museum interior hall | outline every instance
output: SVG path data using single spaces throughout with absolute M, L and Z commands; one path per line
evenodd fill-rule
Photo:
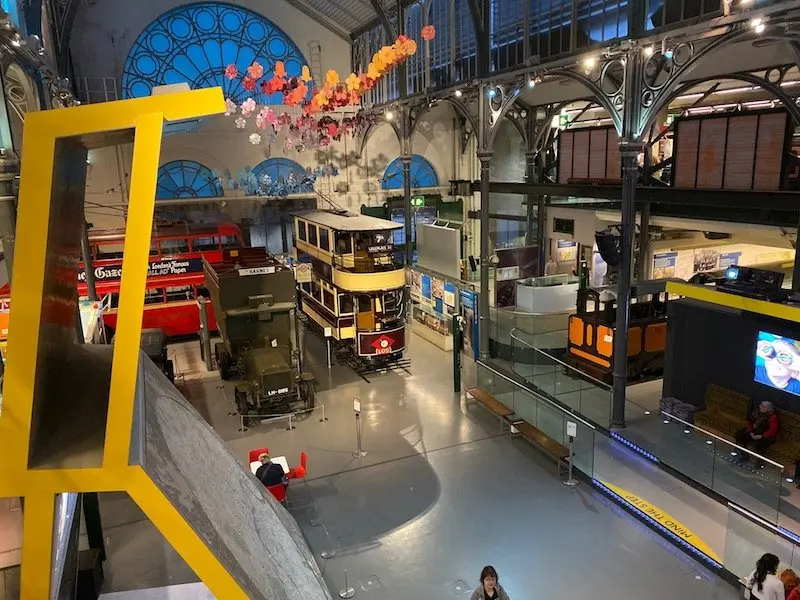
M 785 0 L 0 0 L 0 600 L 228 600 L 575 599 L 800 600 L 800 227 L 800 4 Z

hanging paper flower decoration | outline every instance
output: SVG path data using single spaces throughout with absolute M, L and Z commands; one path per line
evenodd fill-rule
M 422 28 L 421 33 L 422 39 L 428 42 L 433 40 L 436 35 L 436 31 L 434 25 L 427 25 Z
M 277 61 L 274 68 L 274 73 L 275 77 L 282 78 L 286 77 L 285 64 L 281 61 Z
M 311 81 L 312 79 L 310 72 L 309 67 L 304 65 L 302 68 L 301 74 L 301 78 L 303 82 L 307 83 Z
M 361 85 L 361 81 L 355 73 L 351 73 L 344 82 L 346 86 L 348 91 L 352 92 L 356 92 L 360 89 Z
M 247 118 L 256 110 L 257 106 L 255 102 L 252 98 L 249 98 L 243 102 L 241 106 L 241 113 L 243 117 Z
M 253 145 L 258 145 L 261 141 L 261 135 L 257 133 L 251 133 L 249 137 L 249 142 Z
M 264 71 L 263 67 L 257 62 L 253 62 L 252 65 L 247 68 L 247 73 L 252 79 L 257 80 L 263 77 Z
M 238 75 L 238 69 L 235 64 L 231 64 L 226 67 L 225 72 L 225 77 L 231 80 L 235 79 Z
M 234 121 L 235 125 L 238 129 L 244 129 L 246 125 L 246 120 L 242 117 L 240 116 Z
M 251 92 L 255 90 L 256 86 L 256 80 L 248 75 L 242 79 L 242 85 L 244 89 Z
M 302 174 L 290 173 L 286 179 L 274 180 L 267 175 L 257 177 L 250 166 L 242 168 L 234 177 L 227 169 L 223 175 L 216 174 L 217 181 L 229 189 L 242 190 L 247 194 L 265 197 L 285 197 L 291 194 L 304 193 L 309 194 L 308 190 L 313 187 L 318 178 L 338 175 L 338 169 L 332 166 L 322 167 L 312 170 L 308 169 Z
M 229 116 L 237 112 L 238 106 L 234 101 L 229 98 L 225 102 L 226 107 L 225 116 Z

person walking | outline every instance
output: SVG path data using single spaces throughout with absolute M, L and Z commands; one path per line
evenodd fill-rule
M 493 566 L 485 566 L 481 572 L 480 577 L 480 584 L 472 594 L 471 600 L 510 600 L 508 595 L 499 583 L 499 578 L 497 572 Z
M 785 593 L 783 581 L 775 575 L 780 563 L 779 558 L 773 554 L 766 553 L 757 561 L 755 569 L 746 580 L 746 584 L 744 596 L 746 599 L 765 600 L 785 600 Z

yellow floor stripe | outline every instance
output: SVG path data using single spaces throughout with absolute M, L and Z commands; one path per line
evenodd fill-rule
M 672 516 L 634 494 L 610 483 L 602 481 L 602 484 L 646 515 L 701 552 L 718 563 L 722 563 L 722 559 L 701 539 L 687 527 L 685 526 Z

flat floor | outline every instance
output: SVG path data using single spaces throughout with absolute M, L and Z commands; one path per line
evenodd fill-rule
M 290 509 L 307 537 L 335 598 L 347 582 L 361 598 L 388 599 L 419 598 L 462 598 L 470 593 L 484 564 L 494 564 L 511 598 L 667 599 L 734 599 L 741 594 L 582 482 L 575 490 L 558 482 L 555 465 L 524 442 L 501 432 L 498 421 L 476 405 L 466 406 L 452 387 L 452 355 L 413 335 L 410 344 L 411 373 L 391 371 L 362 378 L 344 365 L 327 369 L 322 341 L 311 333 L 304 334 L 306 363 L 319 380 L 318 400 L 325 406 L 325 421 L 320 408 L 288 430 L 285 419 L 242 430 L 229 402 L 231 383 L 221 385 L 215 374 L 206 374 L 196 354 L 197 341 L 173 347 L 181 389 L 246 465 L 248 449 L 265 446 L 297 465 L 301 450 L 309 454 L 309 478 L 290 485 Z M 126 496 L 111 495 L 100 498 L 109 558 L 105 566 L 105 592 L 148 588 L 196 581 L 196 577 Z M 356 433 L 352 399 L 361 399 L 366 458 L 354 458 Z M 472 363 L 465 366 L 465 384 L 475 379 Z

